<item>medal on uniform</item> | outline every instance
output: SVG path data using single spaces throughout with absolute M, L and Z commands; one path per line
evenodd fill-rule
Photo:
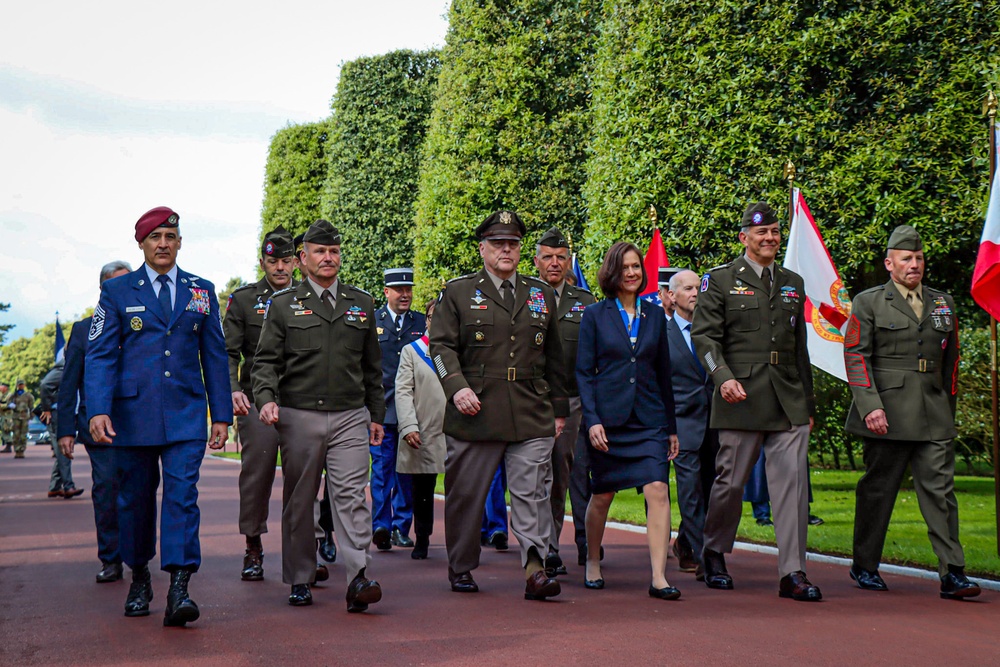
M 134 331 L 140 331 L 143 327 L 143 322 L 141 318 L 137 316 L 131 318 L 130 323 L 131 329 Z
M 475 339 L 477 342 L 481 342 L 485 340 L 485 336 L 483 332 L 481 331 L 476 331 L 475 334 Z
M 541 345 L 544 339 L 543 335 L 541 332 L 537 332 L 535 336 L 535 344 L 537 345 Z

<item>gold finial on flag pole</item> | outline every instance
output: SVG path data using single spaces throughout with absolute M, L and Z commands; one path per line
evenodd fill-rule
M 648 211 L 650 219 L 653 225 L 654 229 L 658 227 L 658 218 L 656 209 L 654 204 L 650 204 Z
M 788 183 L 789 191 L 789 205 L 788 209 L 789 219 L 789 231 L 790 231 L 793 218 L 794 218 L 794 209 L 795 205 L 794 198 L 794 182 L 796 175 L 796 169 L 794 164 L 790 160 L 785 163 L 783 172 L 784 176 Z
M 791 161 L 787 161 L 784 166 L 784 177 L 788 182 L 791 188 L 796 176 L 796 170 L 795 166 Z
M 998 106 L 998 99 L 994 92 L 990 89 L 984 102 L 983 113 L 992 119 L 996 118 Z

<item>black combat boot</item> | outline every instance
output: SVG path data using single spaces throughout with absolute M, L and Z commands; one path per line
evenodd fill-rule
M 125 605 L 124 615 L 128 617 L 149 616 L 149 604 L 153 598 L 153 592 L 151 584 L 151 576 L 147 565 L 132 567 L 132 581 Z
M 200 614 L 198 607 L 188 594 L 188 584 L 192 571 L 185 569 L 179 569 L 171 573 L 171 582 L 168 594 L 163 626 L 175 626 L 182 627 L 189 622 L 193 622 L 199 618 Z

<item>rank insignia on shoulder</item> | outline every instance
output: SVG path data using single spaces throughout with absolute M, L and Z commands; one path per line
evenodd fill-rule
M 709 284 L 710 278 L 710 274 L 706 273 L 703 277 L 701 282 L 700 291 L 703 292 L 707 291 Z
M 98 304 L 93 312 L 92 322 L 88 337 L 89 341 L 92 341 L 96 339 L 102 334 L 106 318 L 106 314 L 102 306 Z
M 138 331 L 142 330 L 143 326 L 143 322 L 141 318 L 137 316 L 130 319 L 130 326 L 133 331 Z

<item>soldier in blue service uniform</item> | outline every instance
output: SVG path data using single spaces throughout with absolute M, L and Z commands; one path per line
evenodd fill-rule
M 381 446 L 370 448 L 372 463 L 370 487 L 372 498 L 373 540 L 378 550 L 390 550 L 392 545 L 411 548 L 414 544 L 408 535 L 413 516 L 412 497 L 412 481 L 409 475 L 396 472 L 398 433 L 395 400 L 395 380 L 402 348 L 423 336 L 426 326 L 425 315 L 412 311 L 413 268 L 391 268 L 384 271 L 384 294 L 388 302 L 376 311 L 375 317 L 379 343 L 382 353 L 382 382 L 386 402 L 385 433 Z
M 132 569 L 132 582 L 125 605 L 125 616 L 148 616 L 153 593 L 148 563 L 156 553 L 156 496 L 162 464 L 163 487 L 161 511 L 161 568 L 171 574 L 164 621 L 165 626 L 182 626 L 199 618 L 199 609 L 188 594 L 188 579 L 201 566 L 197 481 L 205 451 L 208 411 L 212 419 L 208 447 L 223 448 L 233 416 L 225 346 L 214 284 L 176 267 L 176 257 L 181 245 L 177 214 L 168 207 L 156 207 L 141 216 L 135 226 L 135 237 L 146 258 L 143 266 L 131 273 L 105 282 L 89 328 L 84 381 L 91 438 L 98 444 L 115 445 L 120 488 L 118 500 L 121 558 Z

